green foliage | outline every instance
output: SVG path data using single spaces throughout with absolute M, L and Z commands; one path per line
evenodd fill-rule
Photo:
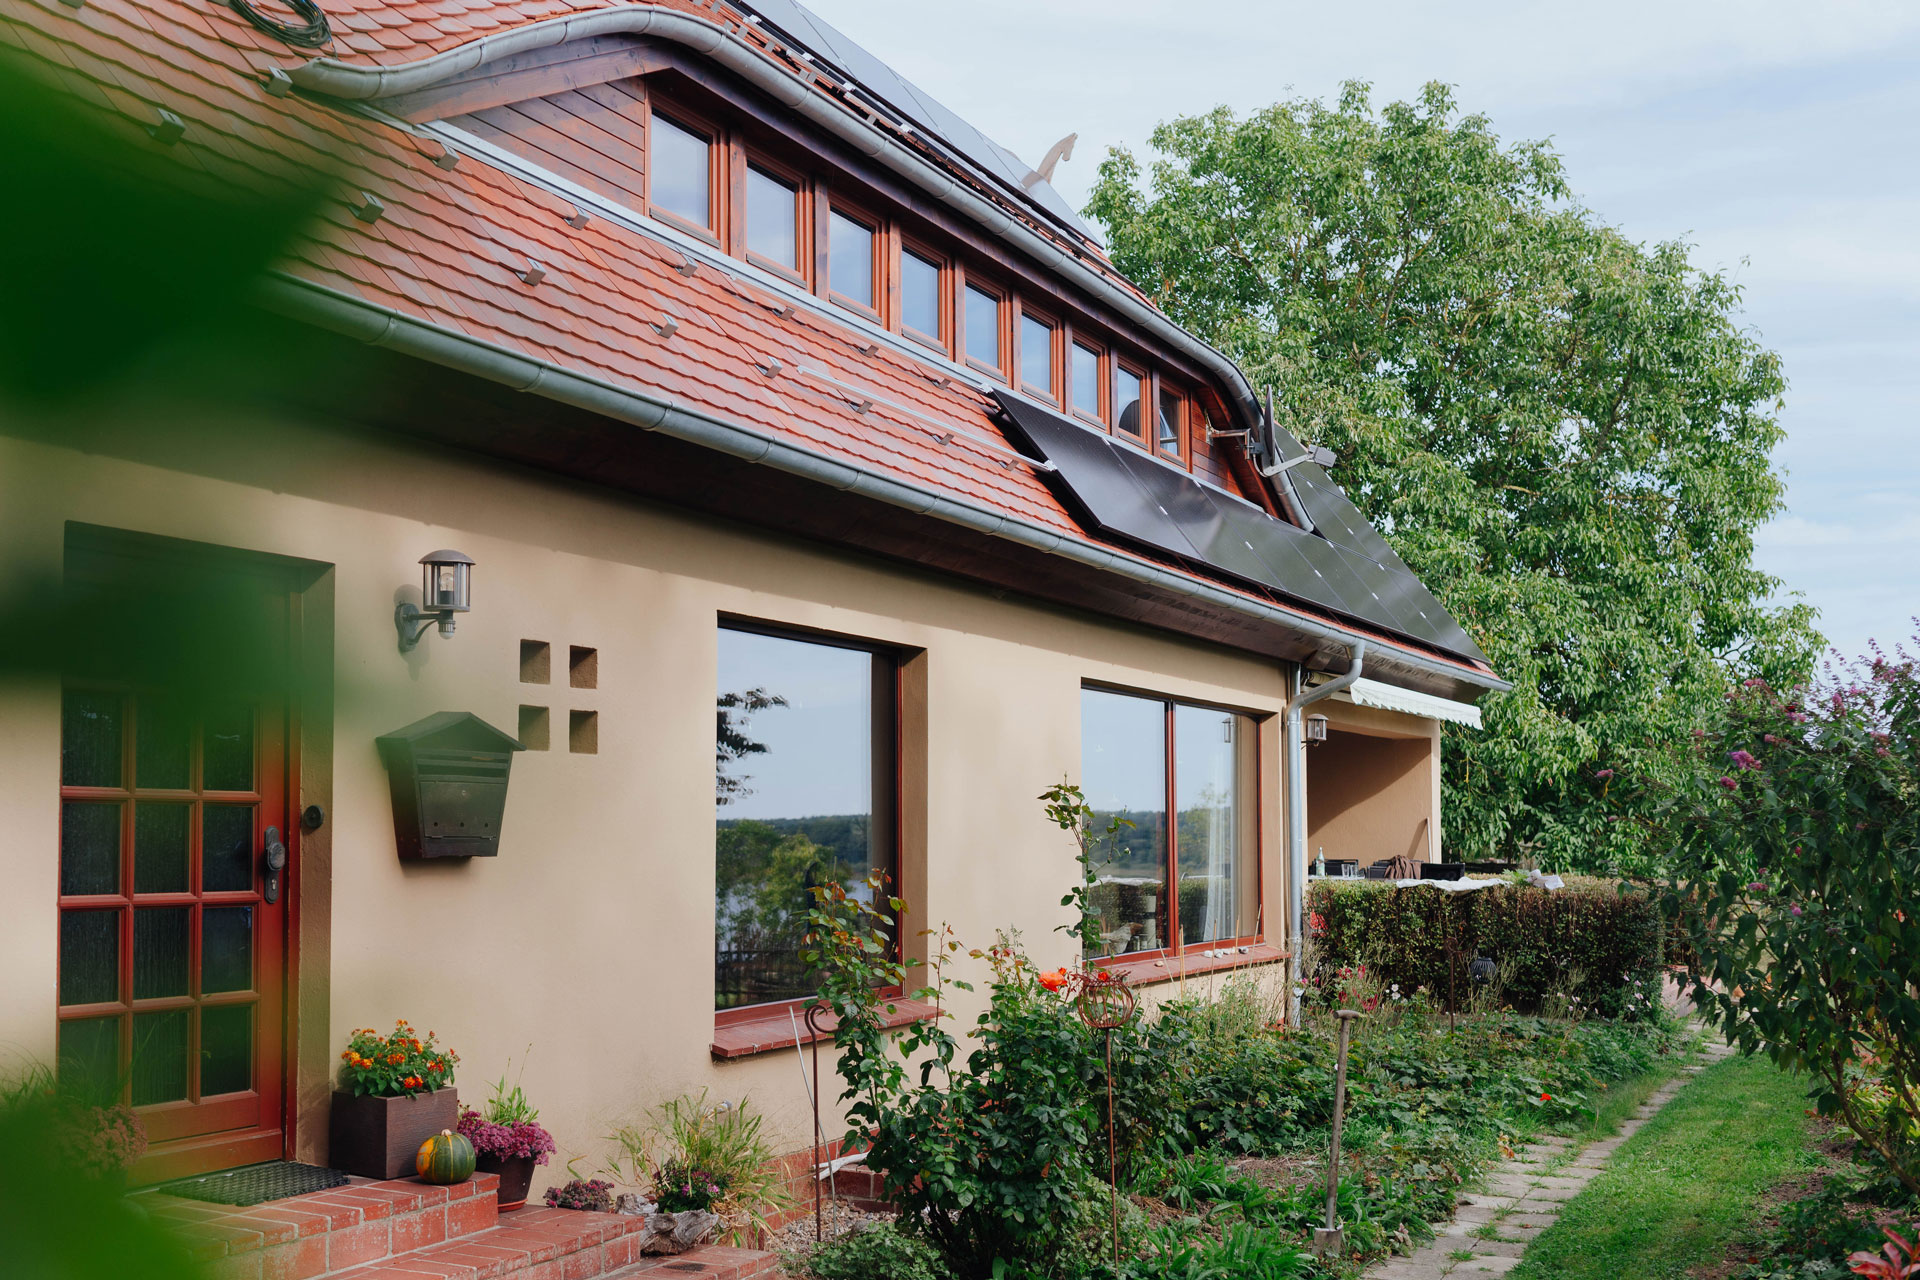
M 1464 1007 L 1472 990 L 1468 966 L 1481 955 L 1500 963 L 1501 1000 L 1524 1012 L 1578 1010 L 1610 1017 L 1651 1017 L 1657 1009 L 1663 976 L 1664 923 L 1658 903 L 1646 893 L 1625 891 L 1613 884 L 1574 882 L 1561 891 L 1499 887 L 1460 893 L 1363 881 L 1346 884 L 1320 880 L 1308 890 L 1320 970 L 1308 978 L 1323 987 L 1335 981 L 1340 967 L 1366 965 L 1374 985 L 1407 998 L 1423 988 L 1437 1004 Z M 1450 937 L 1458 968 L 1449 958 Z
M 696 1174 L 703 1175 L 700 1185 L 718 1186 L 717 1193 L 687 1191 L 685 1207 L 705 1207 L 713 1200 L 723 1221 L 722 1241 L 749 1246 L 774 1217 L 791 1205 L 792 1197 L 779 1170 L 776 1152 L 763 1133 L 763 1118 L 746 1098 L 709 1103 L 707 1089 L 660 1102 L 640 1123 L 621 1126 L 608 1135 L 617 1152 L 605 1170 L 615 1179 L 635 1186 L 694 1187 Z
M 1675 870 L 1664 899 L 1692 953 L 1696 999 L 1747 1052 L 1763 1051 L 1783 1068 L 1807 1071 L 1820 1114 L 1842 1117 L 1912 1195 L 1920 1196 L 1920 909 L 1920 673 L 1905 655 L 1895 662 L 1876 655 L 1820 686 L 1781 693 L 1756 679 L 1727 697 L 1723 709 L 1697 737 L 1688 776 L 1660 797 Z
M 1080 944 L 1083 965 L 1106 952 L 1104 933 L 1110 922 L 1103 918 L 1102 906 L 1114 907 L 1116 903 L 1101 903 L 1099 869 L 1103 863 L 1109 866 L 1129 855 L 1123 842 L 1135 825 L 1131 820 L 1117 814 L 1109 815 L 1104 825 L 1086 801 L 1080 787 L 1062 781 L 1041 794 L 1048 820 L 1075 837 L 1081 879 L 1061 900 L 1061 906 L 1074 909 L 1074 923 L 1057 927 L 1056 931 L 1075 935 Z
M 1122 1280 L 1281 1280 L 1315 1273 L 1311 1256 L 1280 1234 L 1241 1224 L 1230 1226 L 1217 1238 L 1194 1237 L 1169 1226 L 1147 1234 L 1144 1253 L 1121 1269 Z
M 1280 424 L 1300 439 L 1335 450 L 1344 491 L 1483 646 L 1514 691 L 1487 700 L 1485 731 L 1448 730 L 1444 762 L 1450 840 L 1470 858 L 1530 850 L 1572 869 L 1644 868 L 1658 852 L 1606 771 L 1661 772 L 1677 739 L 1729 684 L 1728 669 L 1791 680 L 1806 670 L 1816 641 L 1807 606 L 1770 607 L 1778 583 L 1752 565 L 1752 531 L 1781 507 L 1782 483 L 1771 462 L 1783 383 L 1777 358 L 1740 324 L 1738 285 L 1690 265 L 1685 245 L 1638 246 L 1572 202 L 1561 161 L 1544 142 L 1503 146 L 1483 116 L 1461 114 L 1443 85 L 1377 111 L 1356 83 L 1332 103 L 1292 100 L 1239 119 L 1225 108 L 1160 126 L 1151 171 L 1125 150 L 1106 159 L 1087 211 L 1106 227 L 1114 261 L 1171 315 L 1236 358 L 1257 384 L 1274 386 Z
M 805 1274 L 815 1280 L 952 1280 L 952 1274 L 937 1251 L 924 1240 L 905 1233 L 891 1224 L 881 1223 L 839 1237 L 806 1256 Z

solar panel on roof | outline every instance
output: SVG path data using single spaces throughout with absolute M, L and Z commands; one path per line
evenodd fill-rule
M 1204 484 L 1138 450 L 1080 426 L 1064 416 L 1003 391 L 993 392 L 1027 449 L 1055 465 L 1046 478 L 1078 521 L 1090 529 L 1108 533 L 1447 651 L 1484 661 L 1483 653 L 1321 472 L 1313 497 L 1328 521 L 1320 537 Z M 1389 560 L 1372 557 L 1353 543 L 1378 547 Z
M 742 5 L 808 51 L 845 71 L 859 86 L 1007 186 L 1011 195 L 1022 195 L 1070 232 L 1097 245 L 1101 241 L 1059 194 L 1044 180 L 1025 185 L 1031 167 L 895 72 L 882 61 L 794 0 L 752 0 Z

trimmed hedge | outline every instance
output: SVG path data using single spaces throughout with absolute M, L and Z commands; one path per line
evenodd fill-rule
M 1555 994 L 1578 995 L 1591 1011 L 1612 1017 L 1644 1015 L 1659 998 L 1666 930 L 1656 904 L 1641 892 L 1622 893 L 1609 881 L 1570 878 L 1566 889 L 1552 892 L 1530 887 L 1500 887 L 1461 892 L 1360 881 L 1349 883 L 1317 882 L 1311 886 L 1308 900 L 1316 928 L 1317 962 L 1322 977 L 1339 968 L 1362 964 L 1383 984 L 1397 983 L 1403 993 L 1424 986 L 1439 1006 L 1447 1004 L 1449 988 L 1448 934 L 1452 934 L 1457 962 L 1453 988 L 1462 1007 L 1472 989 L 1467 968 L 1478 955 L 1508 966 L 1502 1000 L 1520 1012 L 1538 1012 Z M 1569 979 L 1577 970 L 1580 985 L 1569 989 Z

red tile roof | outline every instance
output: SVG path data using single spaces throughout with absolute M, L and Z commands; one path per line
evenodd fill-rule
M 827 315 L 792 307 L 746 279 L 705 264 L 684 275 L 685 257 L 669 244 L 602 215 L 575 229 L 570 200 L 470 154 L 449 171 L 432 163 L 437 147 L 402 128 L 262 88 L 264 72 L 303 60 L 224 7 L 174 0 L 89 0 L 77 10 L 58 0 L 16 0 L 0 18 L 0 39 L 24 50 L 78 95 L 143 127 L 161 107 L 183 118 L 187 131 L 169 154 L 224 178 L 282 169 L 288 161 L 336 167 L 349 201 L 369 192 L 386 206 L 376 222 L 359 221 L 347 200 L 333 201 L 289 254 L 283 270 L 295 277 L 505 349 L 635 390 L 1054 532 L 1065 539 L 1107 546 L 1081 529 L 1036 472 L 1011 458 L 983 394 Z M 607 5 L 576 0 L 325 0 L 340 45 L 370 60 L 402 60 L 456 46 L 484 30 Z M 1412 653 L 1426 651 L 1285 600 L 1123 548 L 1121 553 Z M 864 412 L 807 368 L 879 393 Z M 531 259 L 547 272 L 536 286 L 520 278 Z M 1483 669 L 1429 652 L 1428 657 L 1466 672 Z M 654 327 L 670 315 L 678 321 L 668 337 Z M 945 441 L 933 423 L 952 423 L 958 432 Z

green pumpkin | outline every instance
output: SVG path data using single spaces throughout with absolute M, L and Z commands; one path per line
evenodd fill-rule
M 470 1141 L 463 1135 L 443 1129 L 440 1134 L 430 1137 L 420 1147 L 416 1155 L 416 1171 L 421 1180 L 429 1184 L 446 1185 L 462 1183 L 471 1177 L 475 1170 L 476 1154 Z

